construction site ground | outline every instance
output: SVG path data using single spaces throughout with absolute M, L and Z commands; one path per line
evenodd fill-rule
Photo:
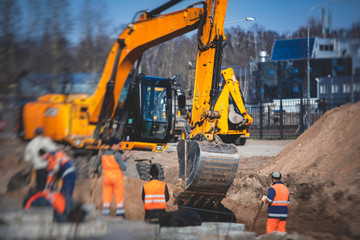
M 310 128 L 295 140 L 275 140 L 269 141 L 248 139 L 245 146 L 237 146 L 240 153 L 240 160 L 238 170 L 233 183 L 222 203 L 235 214 L 237 223 L 245 224 L 245 231 L 255 233 L 259 239 L 360 239 L 360 102 L 353 104 L 347 104 L 327 112 Z M 137 173 L 134 159 L 145 159 L 154 158 L 153 162 L 162 164 L 165 175 L 165 181 L 168 185 L 171 197 L 167 205 L 169 211 L 177 209 L 172 194 L 176 187 L 178 176 L 178 166 L 176 148 L 176 143 L 171 143 L 165 151 L 160 153 L 150 152 L 130 151 L 125 153 L 129 158 L 129 167 L 125 174 L 125 200 L 126 220 L 126 228 L 140 226 L 144 216 L 141 192 L 144 181 L 140 179 Z M 22 158 L 26 142 L 10 135 L 2 135 L 0 139 L 0 212 L 21 212 L 22 201 L 26 192 L 26 187 L 11 192 L 7 191 L 7 185 L 12 176 L 18 171 L 26 166 Z M 289 187 L 291 204 L 287 226 L 288 237 L 265 236 L 265 231 L 267 207 L 261 205 L 261 196 L 266 195 L 271 183 L 270 173 L 274 171 L 280 171 L 283 176 L 283 182 Z M 78 179 L 76 185 L 74 193 L 74 199 L 87 204 L 91 203 L 91 193 L 94 183 L 94 179 Z M 96 193 L 95 204 L 98 210 L 101 209 L 101 178 L 96 181 Z M 261 207 L 254 230 L 252 228 L 256 214 Z M 103 221 L 114 221 L 109 218 Z

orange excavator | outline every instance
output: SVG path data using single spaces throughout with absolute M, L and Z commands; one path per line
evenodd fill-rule
M 214 206 L 222 200 L 231 184 L 238 167 L 239 155 L 236 145 L 224 143 L 218 135 L 232 134 L 230 124 L 236 125 L 236 131 L 242 131 L 243 136 L 249 136 L 248 129 L 252 121 L 244 106 L 238 83 L 231 68 L 221 71 L 222 48 L 225 38 L 223 26 L 228 0 L 208 0 L 194 4 L 185 9 L 166 14 L 159 14 L 180 1 L 173 0 L 149 12 L 143 11 L 137 21 L 130 23 L 120 35 L 111 49 L 101 78 L 93 96 L 54 94 L 44 95 L 35 102 L 26 104 L 23 109 L 23 124 L 25 132 L 24 139 L 31 139 L 35 128 L 42 125 L 46 130 L 45 134 L 57 141 L 65 143 L 75 151 L 94 156 L 109 137 L 116 136 L 122 140 L 121 145 L 122 150 L 140 149 L 144 150 L 161 151 L 166 148 L 172 123 L 171 90 L 170 81 L 158 78 L 149 78 L 138 74 L 138 68 L 143 52 L 151 47 L 196 29 L 198 29 L 198 49 L 191 121 L 183 130 L 182 138 L 177 145 L 180 169 L 179 176 L 183 181 L 181 193 L 177 197 L 178 203 L 183 206 L 195 206 L 199 207 Z

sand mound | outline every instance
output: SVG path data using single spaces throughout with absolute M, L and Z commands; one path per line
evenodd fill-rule
M 325 113 L 311 128 L 304 132 L 301 136 L 282 151 L 270 164 L 265 166 L 260 172 L 264 174 L 270 173 L 275 170 L 280 171 L 284 174 L 293 173 L 302 174 L 305 181 L 310 175 L 317 179 L 328 180 L 333 179 L 342 184 L 350 184 L 360 177 L 360 130 L 359 126 L 360 116 L 360 102 L 356 104 L 347 104 L 339 108 L 334 109 Z
M 274 171 L 280 171 L 283 175 L 283 180 L 290 189 L 291 206 L 288 223 L 288 229 L 302 233 L 313 235 L 320 239 L 360 239 L 360 186 L 359 182 L 360 178 L 360 102 L 353 104 L 347 104 L 327 112 L 310 128 L 306 131 L 296 140 L 289 145 L 276 157 L 251 173 L 239 170 L 233 185 L 229 191 L 225 201 L 229 208 L 233 208 L 234 204 L 240 202 L 240 208 L 235 209 L 239 221 L 244 222 L 251 226 L 256 211 L 259 207 L 259 200 L 262 194 L 266 194 L 270 183 L 270 174 Z M 264 230 L 266 211 L 264 206 L 261 216 L 260 225 Z M 257 161 L 251 158 L 247 161 Z M 250 197 L 255 198 L 251 203 Z

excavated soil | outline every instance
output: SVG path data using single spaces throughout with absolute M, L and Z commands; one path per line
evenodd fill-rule
M 360 102 L 353 104 L 347 104 L 327 112 L 309 129 L 296 140 L 284 142 L 287 146 L 277 156 L 263 155 L 241 158 L 235 179 L 222 203 L 236 215 L 237 222 L 244 223 L 247 231 L 255 231 L 258 235 L 265 234 L 266 215 L 267 207 L 261 205 L 261 197 L 266 194 L 271 183 L 270 174 L 274 171 L 280 171 L 283 176 L 283 181 L 290 190 L 291 206 L 287 223 L 287 231 L 299 233 L 305 239 L 360 239 L 360 130 L 359 126 L 360 118 Z M 125 178 L 125 205 L 127 218 L 133 220 L 143 220 L 143 207 L 141 199 L 141 190 L 144 182 L 137 177 L 134 159 L 147 159 L 153 157 L 155 162 L 163 165 L 166 181 L 168 185 L 171 197 L 167 208 L 174 211 L 177 207 L 173 203 L 172 193 L 176 186 L 178 171 L 176 148 L 170 146 L 165 152 L 159 153 L 134 151 L 126 152 L 127 157 L 132 156 Z M 21 207 L 21 203 L 26 191 L 26 186 L 17 191 L 7 192 L 7 184 L 14 173 L 26 166 L 22 159 L 22 154 L 26 143 L 16 138 L 2 138 L 0 140 L 0 209 Z M 78 180 L 74 193 L 74 198 L 79 201 L 92 204 L 91 195 L 95 190 L 95 204 L 99 210 L 101 206 L 101 177 L 97 181 L 89 179 Z M 260 210 L 254 230 L 252 229 L 256 214 Z M 267 141 L 257 141 L 260 149 L 262 144 L 266 145 Z
M 242 168 L 240 163 L 237 175 L 224 201 L 225 205 L 234 211 L 239 221 L 245 223 L 248 227 L 252 225 L 257 211 L 261 206 L 260 196 L 267 193 L 265 189 L 269 187 L 270 175 L 273 171 L 281 171 L 284 183 L 289 187 L 291 205 L 287 227 L 287 231 L 293 231 L 311 236 L 317 239 L 360 239 L 360 152 L 360 130 L 359 126 L 360 116 L 360 102 L 353 104 L 348 104 L 327 112 L 310 128 L 297 139 L 290 144 L 273 159 L 263 158 L 262 157 L 245 159 L 241 162 L 249 167 L 249 162 L 255 165 L 262 161 L 263 166 L 250 169 Z M 255 229 L 256 233 L 263 234 L 266 222 L 266 207 L 262 207 Z

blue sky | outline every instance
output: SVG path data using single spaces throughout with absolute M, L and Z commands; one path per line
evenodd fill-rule
M 245 28 L 250 27 L 256 23 L 268 30 L 274 30 L 280 33 L 291 33 L 301 25 L 306 25 L 309 10 L 314 6 L 320 3 L 336 2 L 325 7 L 326 13 L 326 22 L 328 18 L 328 7 L 331 6 L 332 10 L 332 29 L 349 28 L 353 22 L 360 21 L 360 0 L 345 0 L 341 1 L 323 0 L 237 0 L 228 0 L 228 4 L 225 23 L 249 17 L 255 17 L 257 21 L 251 22 L 243 22 L 225 25 L 225 27 L 235 26 L 238 24 Z M 102 0 L 107 6 L 108 16 L 114 24 L 129 23 L 137 11 L 147 9 L 151 10 L 165 3 L 168 0 Z M 185 7 L 198 1 L 199 0 L 185 0 L 166 11 L 171 12 Z M 321 20 L 321 11 L 322 7 L 317 7 L 311 12 L 311 16 Z

